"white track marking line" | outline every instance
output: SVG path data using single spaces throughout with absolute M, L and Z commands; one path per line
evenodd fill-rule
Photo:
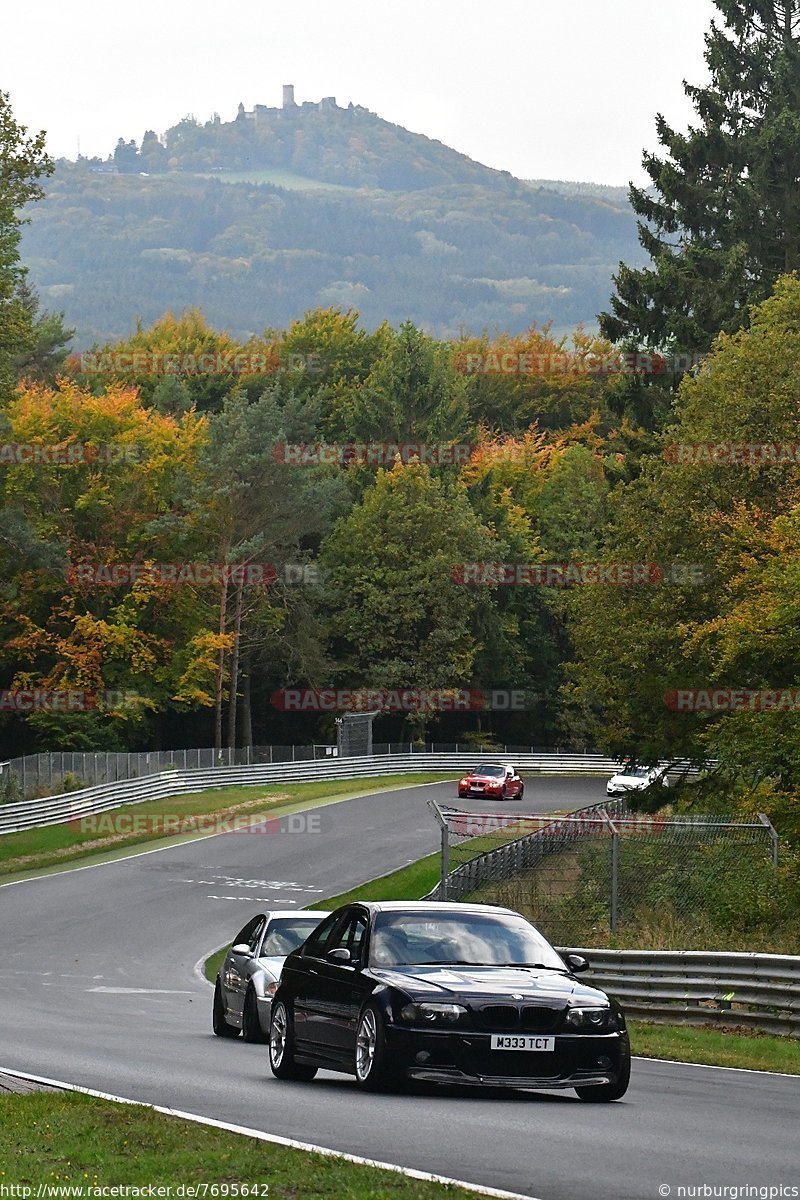
M 732 1071 L 753 1074 L 759 1076 L 771 1076 L 794 1079 L 800 1082 L 800 1075 L 789 1072 L 782 1072 L 708 1064 L 677 1060 L 650 1058 L 646 1056 L 632 1055 L 635 1060 L 653 1063 L 696 1067 L 708 1070 Z
M 182 1111 L 127 1098 L 64 1082 L 0 1067 L 0 1072 L 24 1080 L 113 1102 L 151 1109 L 160 1113 L 203 1125 L 250 1137 L 264 1142 L 313 1153 L 391 1172 L 423 1181 L 459 1187 L 478 1195 L 490 1196 L 499 1200 L 538 1200 L 529 1195 L 481 1186 L 472 1183 L 372 1159 L 292 1139 Z
M 184 989 L 158 989 L 129 987 L 97 986 L 86 990 L 91 993 L 100 993 L 120 995 L 144 994 L 151 995 L 194 995 L 192 991 Z

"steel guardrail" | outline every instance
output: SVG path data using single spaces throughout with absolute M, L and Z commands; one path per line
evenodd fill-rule
M 0 835 L 56 824 L 107 811 L 125 805 L 166 798 L 191 792 L 235 786 L 253 786 L 295 781 L 359 779 L 377 775 L 453 771 L 454 775 L 472 768 L 480 756 L 473 753 L 415 754 L 374 755 L 362 758 L 336 758 L 244 766 L 168 770 L 134 779 L 93 786 L 52 797 L 0 805 Z M 621 764 L 600 755 L 537 755 L 517 755 L 514 763 L 525 773 L 556 773 L 598 775 L 613 773 Z
M 282 763 L 168 770 L 132 779 L 97 785 L 54 796 L 0 805 L 0 835 L 64 822 L 84 816 L 93 815 L 126 805 L 197 791 L 240 785 L 244 786 L 295 781 L 358 779 L 376 775 L 452 771 L 456 774 L 471 769 L 481 757 L 508 758 L 525 774 L 609 775 L 619 770 L 622 764 L 617 760 L 597 754 L 519 754 L 515 756 L 475 752 L 381 754 L 360 758 L 324 758 Z M 673 765 L 674 774 L 685 774 L 684 766 Z
M 620 1000 L 627 1015 L 659 1023 L 706 1024 L 741 1026 L 760 1031 L 800 1037 L 800 956 L 740 952 L 615 950 L 577 947 L 564 949 L 560 952 L 581 954 L 589 960 L 590 970 L 583 978 Z

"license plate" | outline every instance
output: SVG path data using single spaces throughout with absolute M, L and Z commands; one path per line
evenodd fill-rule
M 512 1050 L 546 1052 L 553 1052 L 555 1048 L 555 1037 L 548 1037 L 529 1035 L 491 1035 L 491 1050 Z
M 471 791 L 478 792 L 483 791 L 484 785 L 477 785 L 473 784 L 470 788 Z

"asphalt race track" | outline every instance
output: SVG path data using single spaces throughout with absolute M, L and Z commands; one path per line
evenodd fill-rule
M 800 1079 L 637 1060 L 632 1085 L 624 1101 L 605 1106 L 581 1103 L 572 1093 L 437 1092 L 411 1096 L 362 1096 L 349 1078 L 325 1073 L 311 1084 L 280 1083 L 271 1077 L 264 1047 L 214 1038 L 211 1031 L 211 988 L 193 972 L 197 960 L 232 937 L 254 911 L 312 903 L 436 850 L 439 832 L 425 803 L 430 797 L 457 805 L 452 784 L 433 784 L 349 800 L 319 809 L 321 831 L 268 836 L 221 835 L 113 862 L 0 887 L 0 1065 L 369 1157 L 548 1200 L 654 1200 L 681 1186 L 786 1187 L 800 1184 Z M 522 805 L 477 803 L 466 807 L 536 812 L 582 807 L 604 798 L 603 779 L 530 778 Z

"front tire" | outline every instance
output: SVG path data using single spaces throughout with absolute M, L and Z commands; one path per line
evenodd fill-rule
M 214 1034 L 219 1037 L 228 1038 L 236 1038 L 239 1034 L 239 1030 L 229 1024 L 225 1018 L 225 1012 L 221 992 L 221 987 L 219 977 L 217 977 L 215 985 L 213 1007 L 212 1025 Z
M 261 1027 L 259 1019 L 256 993 L 253 987 L 249 986 L 246 993 L 243 1011 L 242 1031 L 243 1039 L 246 1043 L 265 1044 L 268 1039 Z
M 296 1063 L 294 1056 L 295 1051 L 293 1031 L 290 1016 L 284 1000 L 277 1000 L 272 1007 L 269 1040 L 269 1058 L 271 1071 L 278 1079 L 308 1082 L 314 1079 L 317 1073 L 317 1067 Z
M 375 1092 L 388 1090 L 397 1084 L 397 1079 L 387 1061 L 385 1026 L 384 1018 L 377 1006 L 370 1002 L 362 1011 L 358 1021 L 355 1056 L 355 1075 L 358 1086 L 365 1091 Z
M 615 1101 L 624 1096 L 629 1087 L 631 1068 L 631 1061 L 630 1046 L 626 1045 L 617 1081 L 614 1083 L 596 1086 L 579 1087 L 574 1089 L 582 1101 L 603 1103 Z

